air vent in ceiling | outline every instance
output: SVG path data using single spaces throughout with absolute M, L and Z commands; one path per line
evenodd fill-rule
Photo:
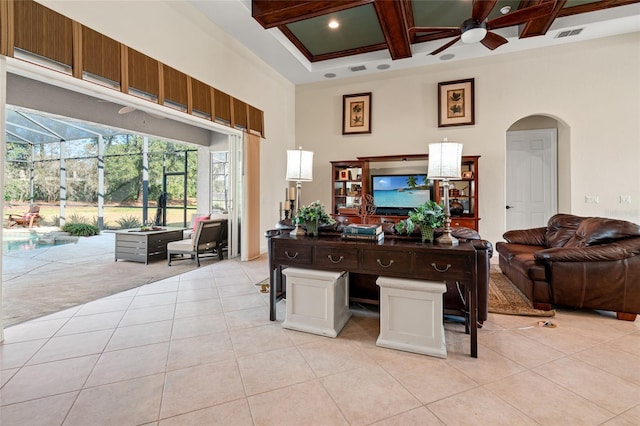
M 577 29 L 561 31 L 556 37 L 557 38 L 561 38 L 573 36 L 580 34 L 582 32 L 583 28 L 579 28 Z
M 350 69 L 352 72 L 356 72 L 366 70 L 366 66 L 362 65 L 358 66 L 350 67 Z

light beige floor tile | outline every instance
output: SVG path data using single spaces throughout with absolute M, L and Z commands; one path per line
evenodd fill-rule
M 509 404 L 537 422 L 544 425 L 553 425 L 566 424 L 569 418 L 572 424 L 581 425 L 598 425 L 611 418 L 613 414 L 576 394 L 533 372 L 528 371 L 496 381 L 484 386 Z
M 56 336 L 61 336 L 75 334 L 111 329 L 116 329 L 125 312 L 123 309 L 123 311 L 111 312 L 80 316 L 75 316 L 68 321 L 56 334 Z
M 607 422 L 603 423 L 603 425 L 608 426 L 637 426 L 640 422 L 640 405 L 639 405 L 615 417 Z
M 250 410 L 246 399 L 226 403 L 180 415 L 159 421 L 159 426 L 212 425 L 239 426 L 252 426 L 254 425 Z
M 428 409 L 432 411 L 444 424 L 451 425 L 461 425 L 466 424 L 489 425 L 497 426 L 502 425 L 506 426 L 519 425 L 537 425 L 537 423 L 515 408 L 511 407 L 496 395 L 483 389 L 473 389 L 432 403 L 428 405 Z
M 223 360 L 235 359 L 235 355 L 229 334 L 230 333 L 226 332 L 215 333 L 189 338 L 177 340 L 173 340 L 170 345 L 169 354 L 167 364 L 167 371 L 196 366 Z
M 282 329 L 284 333 L 291 341 L 295 346 L 298 346 L 314 342 L 323 342 L 327 339 L 332 339 L 325 336 L 309 333 L 288 329 Z M 337 339 L 345 338 L 341 333 Z M 270 322 L 266 324 L 268 325 L 274 323 Z M 279 321 L 278 324 L 282 324 Z M 240 312 L 245 312 L 243 311 L 237 311 Z
M 145 295 L 165 293 L 175 292 L 179 289 L 180 281 L 179 276 L 176 276 L 156 282 L 139 287 L 137 295 Z
M 358 345 L 347 339 L 332 339 L 326 337 L 322 340 L 298 346 L 298 349 L 304 358 L 318 377 L 322 377 L 341 372 L 368 366 L 374 366 L 375 362 L 368 355 L 362 351 Z
M 240 283 L 235 285 L 219 286 L 218 289 L 221 298 L 234 296 L 249 295 L 255 295 L 258 291 L 257 287 L 251 283 Z
M 235 361 L 222 361 L 209 364 L 167 372 L 162 402 L 160 419 L 190 412 L 245 397 L 241 378 Z
M 620 378 L 572 357 L 559 360 L 541 366 L 536 369 L 537 373 L 610 411 L 615 414 L 619 414 L 640 403 L 640 387 L 624 379 Z M 629 369 L 638 368 L 638 364 L 627 365 Z
M 177 301 L 179 303 L 204 300 L 211 299 L 219 299 L 218 291 L 217 287 L 207 287 L 209 288 L 204 288 L 189 290 L 181 290 L 178 292 Z
M 482 344 L 488 347 L 494 351 L 517 363 L 529 368 L 566 356 L 563 352 L 558 351 L 551 347 L 540 343 L 539 341 L 532 340 L 525 336 L 524 332 L 520 334 L 509 330 L 505 330 L 487 334 L 482 336 Z
M 418 425 L 441 426 L 445 425 L 430 411 L 424 407 L 420 407 L 415 409 L 396 415 L 372 424 L 372 426 L 397 426 Z
M 202 336 L 207 334 L 216 333 L 227 331 L 227 326 L 223 313 L 215 313 L 208 315 L 204 315 L 175 319 L 173 322 L 173 328 L 171 338 L 171 340 L 188 338 L 198 336 Z
M 99 331 L 91 332 L 55 337 L 51 338 L 28 362 L 29 365 L 66 359 L 101 353 L 106 346 L 113 333 L 113 330 L 101 330 Z
M 4 330 L 4 343 L 7 344 L 32 340 L 47 338 L 51 337 L 57 333 L 69 320 L 68 318 L 62 318 L 46 321 L 32 321 L 9 327 Z
M 39 339 L 37 340 L 32 340 L 21 342 L 6 344 L 0 344 L 0 370 L 2 370 L 19 367 L 23 366 L 47 341 L 47 339 Z
M 169 342 L 155 344 L 148 345 L 108 352 L 102 354 L 87 381 L 85 387 L 97 386 L 140 377 L 152 375 L 165 372 L 169 348 Z
M 173 319 L 176 307 L 173 305 L 162 305 L 153 307 L 132 309 L 127 310 L 119 324 L 120 327 L 124 327 L 128 326 L 160 321 L 172 320 Z
M 469 356 L 469 349 L 468 342 L 464 342 L 462 346 L 450 350 L 448 345 L 448 356 L 447 360 L 449 365 L 456 368 L 478 383 L 483 384 L 505 377 L 515 374 L 524 370 L 525 368 L 519 364 L 488 348 L 481 344 L 478 347 L 478 358 L 473 358 Z
M 36 426 L 61 425 L 70 408 L 76 399 L 78 392 L 69 392 L 64 394 L 47 397 L 25 402 L 2 407 L 0 410 L 0 424 L 3 426 Z
M 230 334 L 237 357 L 293 346 L 292 342 L 283 331 L 278 323 L 268 325 L 254 328 L 237 330 L 231 330 Z
M 142 295 L 136 295 L 136 296 L 131 303 L 130 308 L 140 308 L 163 305 L 171 304 L 175 304 L 177 299 L 177 291 L 163 293 Z
M 611 348 L 638 356 L 640 356 L 640 331 L 617 338 L 607 344 L 611 347 Z M 640 320 L 636 320 L 636 322 L 640 322 Z
M 222 312 L 222 306 L 219 299 L 208 299 L 206 300 L 193 301 L 191 302 L 177 303 L 175 307 L 175 317 L 176 319 L 202 315 L 207 315 L 215 313 Z
M 224 314 L 229 330 L 248 328 L 266 325 L 270 324 L 269 315 L 269 309 L 266 305 L 262 307 L 245 309 L 236 311 L 226 312 Z
M 64 360 L 24 367 L 17 372 L 4 386 L 0 395 L 0 406 L 54 395 L 72 391 L 80 390 L 98 359 L 97 355 L 86 356 L 86 357 Z
M 130 298 L 102 299 L 87 303 L 79 309 L 75 316 L 93 315 L 93 314 L 123 311 L 127 309 L 134 297 Z
M 6 384 L 19 370 L 19 368 L 12 368 L 10 369 L 1 369 L 0 372 L 0 388 Z
M 253 294 L 249 295 L 245 295 L 220 298 L 222 305 L 224 312 L 228 312 L 237 310 L 253 308 L 266 306 L 266 303 L 262 297 L 258 294 Z
M 107 346 L 106 351 L 109 351 L 169 341 L 171 335 L 172 321 L 160 321 L 156 322 L 117 328 Z
M 349 424 L 326 390 L 316 381 L 310 381 L 304 383 L 253 396 L 248 398 L 255 426 L 277 425 L 326 425 L 337 426 Z
M 216 287 L 213 279 L 200 279 L 202 278 L 194 279 L 189 279 L 181 278 L 178 291 L 182 291 L 193 290 Z
M 618 350 L 606 344 L 603 344 L 574 354 L 572 358 L 580 360 L 600 369 L 636 384 L 640 386 L 640 355 L 636 355 Z M 610 361 L 616 359 L 615 363 Z
M 60 319 L 67 319 L 72 317 L 85 305 L 80 305 L 62 310 L 58 312 L 53 313 L 36 318 L 35 318 L 30 322 L 46 321 Z
M 352 424 L 369 424 L 409 410 L 421 406 L 420 402 L 392 377 L 380 367 L 370 367 L 351 370 L 321 379 L 322 383 L 347 419 Z
M 237 358 L 238 364 L 244 385 L 246 394 L 249 396 L 298 383 L 315 379 L 316 376 L 309 365 L 296 348 L 285 348 L 272 351 L 260 353 Z
M 65 421 L 64 426 L 84 426 L 93 424 L 116 425 L 132 425 L 152 422 L 158 419 L 158 415 L 162 393 L 163 374 L 154 375 L 82 390 Z
M 432 402 L 480 386 L 476 382 L 455 368 L 448 365 L 447 361 L 443 359 L 391 350 L 380 350 L 377 359 L 378 363 L 393 377 L 424 404 Z

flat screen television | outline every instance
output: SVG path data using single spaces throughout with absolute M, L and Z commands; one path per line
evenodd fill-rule
M 426 174 L 407 174 L 401 175 L 381 174 L 371 176 L 372 183 L 371 186 L 372 189 L 373 201 L 376 207 L 376 214 L 385 215 L 405 215 L 414 208 L 424 203 L 432 198 L 432 185 L 430 185 Z

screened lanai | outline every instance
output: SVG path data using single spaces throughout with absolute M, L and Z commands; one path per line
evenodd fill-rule
M 47 212 L 41 214 L 49 225 L 62 226 L 69 218 L 92 222 L 101 229 L 151 223 L 165 225 L 169 224 L 185 226 L 190 216 L 188 210 L 195 210 L 197 194 L 197 150 L 193 145 L 137 134 L 107 126 L 31 110 L 26 108 L 7 105 L 6 122 L 5 214 L 18 212 L 11 209 L 24 209 L 25 205 L 39 204 Z

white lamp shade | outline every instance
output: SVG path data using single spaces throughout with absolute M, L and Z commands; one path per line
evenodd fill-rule
M 304 151 L 300 149 L 298 150 L 287 150 L 287 166 L 286 179 L 289 181 L 312 181 L 313 177 L 312 173 L 313 165 L 313 151 Z
M 433 180 L 450 179 L 459 179 L 461 176 L 461 160 L 463 144 L 450 142 L 429 143 L 428 174 L 428 178 Z

